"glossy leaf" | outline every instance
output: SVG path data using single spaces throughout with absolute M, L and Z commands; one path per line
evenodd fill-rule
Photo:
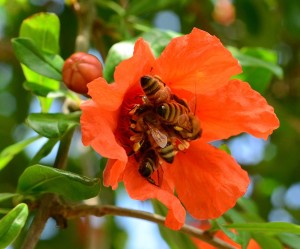
M 260 245 L 261 249 L 271 249 L 269 248 L 276 249 L 282 249 L 284 248 L 282 244 L 280 243 L 278 239 L 274 238 L 275 237 L 268 236 L 265 234 L 253 233 L 253 237 L 259 245 Z
M 48 155 L 49 155 L 53 148 L 56 144 L 58 141 L 57 137 L 56 139 L 50 139 L 45 142 L 45 143 L 38 151 L 33 157 L 30 162 L 30 165 L 36 164 L 40 162 L 40 160 Z
M 25 89 L 32 91 L 32 93 L 36 94 L 40 103 L 42 112 L 47 113 L 49 110 L 54 99 L 43 97 L 43 95 L 47 95 L 47 97 L 53 92 L 57 92 L 60 86 L 60 82 L 56 80 L 48 78 L 33 71 L 24 65 L 22 63 L 22 68 L 26 79 L 29 84 L 24 84 Z
M 130 1 L 130 3 L 128 7 L 128 13 L 131 14 L 136 15 L 149 14 L 149 13 L 158 11 L 164 9 L 168 7 L 174 6 L 174 1 L 170 0 L 164 0 L 156 1 L 154 5 L 152 0 L 145 0 L 141 1 L 137 0 L 132 0 L 134 1 Z M 180 4 L 180 2 L 185 2 L 182 0 L 180 1 L 176 1 L 176 5 Z
M 114 81 L 114 77 L 113 77 L 115 69 L 116 66 L 122 61 L 132 56 L 133 52 L 134 45 L 134 41 L 124 41 L 115 44 L 111 47 L 107 55 L 107 56 L 103 73 L 104 77 L 107 81 L 108 82 L 112 82 Z
M 13 208 L 9 213 L 7 213 L 0 221 L 0 248 L 5 248 L 11 244 L 17 237 L 21 231 L 23 227 L 24 226 L 28 216 L 28 208 L 26 204 L 22 203 Z
M 30 65 L 28 65 L 28 69 L 24 64 L 22 66 L 26 79 L 29 82 L 35 83 L 34 88 L 33 85 L 27 86 L 35 95 L 42 96 L 49 93 L 44 90 L 48 88 L 50 92 L 55 91 L 59 89 L 59 82 L 61 78 L 61 69 L 64 61 L 57 55 L 59 52 L 59 42 L 60 26 L 59 19 L 54 13 L 38 13 L 24 20 L 21 25 L 20 34 L 20 38 L 27 38 L 31 40 L 35 48 L 42 53 L 42 57 L 37 59 L 46 60 L 46 65 L 52 63 L 56 64 L 53 71 L 50 66 L 43 67 L 43 64 L 28 62 L 29 58 L 25 58 Z M 42 112 L 48 112 L 53 101 L 52 99 L 48 98 L 38 97 L 41 105 Z M 51 57 L 56 58 L 53 62 Z M 55 68 L 59 70 L 57 74 Z M 28 51 L 29 54 L 34 51 Z M 52 78 L 57 80 L 50 79 Z
M 227 227 L 232 228 L 243 231 L 249 231 L 265 233 L 271 233 L 275 234 L 280 233 L 285 233 L 300 234 L 300 226 L 295 224 L 283 222 L 270 222 L 268 223 L 238 223 L 234 224 L 226 225 Z
M 116 66 L 122 61 L 132 56 L 135 40 L 124 41 L 114 44 L 110 49 L 107 56 L 105 63 L 104 74 L 104 78 L 109 82 L 113 82 L 114 79 L 113 76 Z M 180 34 L 175 32 L 169 31 L 162 31 L 157 29 L 153 29 L 153 30 L 143 33 L 142 36 L 146 41 L 150 43 L 151 48 L 155 56 L 158 57 L 172 38 L 179 36 Z
M 146 32 L 142 34 L 142 36 L 146 41 L 150 43 L 151 48 L 155 56 L 155 57 L 159 57 L 159 56 L 166 46 L 167 46 L 171 39 L 172 39 L 181 35 L 182 34 L 171 31 L 165 31 L 157 29 L 152 29 L 148 32 Z
M 13 38 L 12 43 L 16 56 L 21 63 L 25 65 L 32 70 L 40 74 L 45 76 L 59 81 L 62 79 L 61 72 L 63 65 L 64 61 L 59 55 L 46 53 L 39 49 L 30 38 Z
M 220 229 L 232 240 L 239 244 L 242 244 L 242 239 L 239 234 L 234 232 L 230 229 L 229 230 L 226 226 L 227 223 L 225 219 L 222 216 L 218 218 L 214 220 L 214 221 L 219 229 Z
M 298 249 L 300 244 L 300 236 L 294 235 L 295 234 L 290 234 L 282 233 L 277 236 L 280 240 L 281 241 L 286 245 L 288 246 L 288 248 L 294 249 Z
M 19 195 L 15 193 L 14 193 L 0 193 L 0 202 L 13 198 L 14 197 Z
M 243 223 L 247 222 L 245 218 L 243 213 L 237 212 L 236 209 L 230 209 L 224 214 L 224 218 L 227 220 L 229 220 L 233 223 Z M 251 236 L 250 232 L 246 231 L 238 231 L 238 240 L 240 243 L 242 247 L 242 249 L 246 249 L 251 238 Z M 223 226 L 222 229 L 228 229 Z
M 38 48 L 45 52 L 53 54 L 59 54 L 59 43 L 60 25 L 59 18 L 55 14 L 51 13 L 39 13 L 34 15 L 33 15 L 23 21 L 20 30 L 20 37 L 24 37 L 32 39 Z
M 217 148 L 224 151 L 228 154 L 231 155 L 231 151 L 228 145 L 224 143 L 225 144 L 222 144 Z
M 75 113 L 67 114 L 63 114 L 59 113 L 55 114 L 51 113 L 43 114 L 45 113 L 34 113 L 29 115 L 26 121 L 27 124 L 40 135 L 49 138 L 59 138 L 63 136 L 67 131 L 76 126 L 79 125 L 79 120 L 81 112 L 73 112 Z
M 32 82 L 26 81 L 23 83 L 23 87 L 27 90 L 30 91 L 34 94 L 38 96 L 52 98 L 56 98 L 65 96 L 65 92 L 57 90 L 58 88 L 56 89 L 52 89 L 55 88 L 57 86 L 59 86 L 59 82 L 57 80 L 54 84 L 46 84 L 48 83 L 44 81 L 43 85 L 37 82 Z M 51 80 L 49 83 L 53 82 L 52 81 L 51 79 L 46 78 L 47 80 Z
M 234 57 L 238 59 L 243 69 L 243 73 L 234 77 L 244 81 L 249 82 L 252 88 L 259 92 L 262 92 L 266 90 L 273 76 L 274 75 L 281 79 L 283 78 L 283 70 L 277 64 L 277 57 L 275 52 L 268 50 L 260 48 L 244 48 L 240 50 L 235 48 L 231 47 L 229 49 Z
M 86 177 L 70 172 L 50 167 L 36 164 L 27 168 L 20 177 L 18 183 L 17 192 L 24 195 L 37 195 L 45 193 L 55 193 L 60 195 L 69 200 L 78 201 L 91 198 L 97 195 L 100 189 L 100 182 L 98 178 L 93 179 Z
M 189 236 L 186 235 L 182 233 L 168 229 L 162 226 L 158 226 L 161 234 L 163 238 L 167 243 L 169 245 L 170 249 L 177 249 L 181 248 L 192 249 L 197 249 L 196 245 L 194 243 Z M 166 213 L 166 209 L 160 202 L 153 200 L 152 202 L 155 212 L 161 215 L 166 216 L 167 212 Z
M 1 151 L 0 156 L 0 170 L 4 168 L 14 157 L 30 144 L 40 138 L 40 136 L 35 136 L 37 137 L 32 137 L 21 141 L 12 145 L 8 146 L 8 147 Z

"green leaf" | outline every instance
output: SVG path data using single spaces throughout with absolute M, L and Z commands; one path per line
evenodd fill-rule
M 107 81 L 108 82 L 113 82 L 114 80 L 114 75 L 115 67 L 122 61 L 132 56 L 133 52 L 134 45 L 134 41 L 125 41 L 114 44 L 111 48 L 108 53 L 106 58 L 105 65 L 103 73 L 104 77 Z
M 197 249 L 197 247 L 193 242 L 190 237 L 182 233 L 180 233 L 176 231 L 174 231 L 162 226 L 158 226 L 161 234 L 163 238 L 167 243 L 170 247 L 170 249 L 179 249 L 183 248 L 190 249 Z M 159 202 L 154 200 L 152 202 L 155 212 L 164 216 L 166 216 L 167 212 L 166 208 Z
M 50 154 L 50 153 L 55 145 L 58 141 L 57 137 L 56 139 L 50 139 L 46 141 L 46 142 L 35 155 L 31 160 L 30 163 L 30 165 L 36 164 L 43 158 Z
M 271 81 L 273 75 L 274 75 L 281 79 L 283 78 L 283 71 L 281 67 L 277 65 L 277 56 L 275 52 L 266 49 L 258 48 L 244 48 L 240 50 L 233 47 L 229 47 L 229 51 L 230 50 L 234 57 L 238 59 L 243 69 L 243 73 L 234 77 L 239 79 L 250 83 L 253 89 L 259 92 L 265 91 Z
M 26 147 L 33 142 L 39 139 L 41 137 L 39 136 L 35 136 L 37 137 L 32 137 L 21 141 L 12 145 L 8 146 L 8 147 L 1 151 L 0 156 L 0 170 L 4 168 L 12 159 Z
M 55 114 L 51 113 L 36 113 L 30 114 L 26 120 L 26 123 L 34 130 L 39 134 L 45 137 L 50 138 L 61 138 L 67 131 L 76 126 L 79 125 L 79 120 L 81 113 L 82 112 L 73 112 L 75 113 L 67 114 L 63 114 L 59 113 Z
M 113 82 L 114 78 L 113 76 L 114 74 L 115 68 L 119 63 L 128 58 L 132 56 L 133 52 L 134 44 L 136 39 L 127 41 L 123 41 L 115 44 L 111 47 L 109 51 L 105 62 L 105 66 L 103 74 L 105 79 L 109 82 Z M 151 31 L 143 33 L 142 36 L 147 42 L 149 42 L 154 55 L 154 56 L 158 57 L 170 41 L 172 38 L 180 36 L 181 34 L 170 31 L 163 31 L 156 29 L 151 30 Z
M 154 12 L 152 13 L 157 12 L 172 6 L 174 6 L 174 1 L 172 0 L 164 0 L 156 1 L 154 5 L 152 0 L 145 0 L 141 1 L 137 0 L 132 0 L 129 5 L 127 9 L 128 14 L 134 15 L 138 15 L 137 16 L 145 14 L 149 15 L 149 13 Z M 177 0 L 176 3 L 177 7 L 185 2 L 185 0 Z
M 142 36 L 146 41 L 150 43 L 151 48 L 155 56 L 155 57 L 159 57 L 161 53 L 173 38 L 181 36 L 182 34 L 171 31 L 165 31 L 157 29 L 152 29 L 148 32 L 146 32 L 142 34 Z
M 300 244 L 300 237 L 296 235 L 292 234 L 288 234 L 282 233 L 277 236 L 280 240 L 282 242 L 286 245 L 290 247 L 288 248 L 294 249 L 298 249 Z
M 11 244 L 17 237 L 21 231 L 23 227 L 24 226 L 28 216 L 28 208 L 26 204 L 22 203 L 21 203 L 14 208 L 0 220 L 0 248 L 5 248 Z
M 93 179 L 86 177 L 70 172 L 58 169 L 37 164 L 27 168 L 20 177 L 18 183 L 17 192 L 24 195 L 37 195 L 45 193 L 55 193 L 60 195 L 69 200 L 74 201 L 78 201 L 91 198 L 97 195 L 100 189 L 100 182 L 98 178 Z
M 222 216 L 218 218 L 213 220 L 216 224 L 218 228 L 219 228 L 232 240 L 239 244 L 242 244 L 242 240 L 243 241 L 239 234 L 232 231 L 226 227 L 227 222 L 226 221 L 223 216 L 222 218 Z
M 276 249 L 282 249 L 284 248 L 282 244 L 275 238 L 271 236 L 267 236 L 266 234 L 253 233 L 252 235 L 254 239 L 261 247 L 261 249 L 271 249 L 269 248 Z
M 234 209 L 229 209 L 224 215 L 225 218 L 233 223 L 245 223 L 246 221 L 243 215 L 243 213 L 238 212 Z M 246 249 L 248 245 L 251 238 L 251 236 L 250 232 L 244 231 L 239 231 L 238 234 L 238 242 L 240 242 L 242 249 Z M 222 230 L 223 229 L 228 229 L 223 226 Z
M 8 199 L 10 199 L 16 196 L 18 196 L 18 194 L 14 193 L 0 193 L 0 202 L 4 201 Z
M 30 91 L 34 94 L 38 96 L 50 98 L 56 98 L 65 96 L 66 94 L 64 91 L 60 90 L 53 89 L 54 87 L 59 86 L 59 83 L 60 82 L 56 81 L 58 84 L 42 84 L 35 82 L 24 81 L 23 86 L 26 90 Z M 44 78 L 47 79 L 48 81 L 48 78 Z M 49 80 L 53 81 L 50 79 L 49 79 Z M 33 72 L 32 70 L 31 72 Z
M 241 198 L 239 198 L 237 202 L 238 206 L 243 210 L 248 213 L 257 214 L 258 212 L 257 206 L 256 205 L 254 201 L 250 199 L 243 197 Z
M 40 50 L 53 54 L 59 54 L 59 43 L 60 25 L 59 18 L 55 14 L 51 13 L 38 13 L 28 18 L 23 21 L 20 30 L 20 37 L 30 38 L 36 45 Z
M 231 153 L 230 149 L 227 144 L 222 144 L 217 148 L 225 152 L 230 155 L 231 155 Z
M 61 72 L 64 62 L 64 61 L 60 56 L 55 54 L 51 54 L 44 52 L 37 47 L 31 39 L 27 38 L 12 38 L 12 43 L 16 56 L 21 63 L 25 65 L 32 70 L 42 75 L 59 81 L 62 79 Z
M 281 233 L 285 233 L 300 234 L 300 226 L 291 223 L 281 222 L 270 222 L 268 223 L 238 223 L 234 224 L 226 225 L 227 227 L 232 228 L 243 231 L 248 231 L 266 233 L 270 233 L 274 234 Z

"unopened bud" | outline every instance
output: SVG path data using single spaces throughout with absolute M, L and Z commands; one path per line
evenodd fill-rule
M 102 64 L 95 56 L 82 52 L 78 52 L 73 54 L 65 61 L 62 72 L 63 81 L 68 88 L 73 91 L 82 94 L 87 94 L 88 91 L 87 84 L 93 80 L 99 77 L 103 76 L 102 68 Z

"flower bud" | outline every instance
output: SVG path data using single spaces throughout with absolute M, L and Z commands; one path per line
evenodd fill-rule
M 94 56 L 90 54 L 82 52 L 78 52 L 73 54 L 65 61 L 62 72 L 63 81 L 68 88 L 73 91 L 82 94 L 87 94 L 88 90 L 87 85 L 88 83 L 97 78 L 103 76 L 102 69 L 102 65 L 100 61 Z

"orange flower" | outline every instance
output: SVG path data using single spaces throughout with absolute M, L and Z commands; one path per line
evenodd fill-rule
M 209 142 L 222 139 L 245 132 L 249 133 L 257 137 L 266 139 L 280 124 L 272 108 L 260 94 L 251 89 L 248 84 L 239 80 L 229 80 L 232 76 L 241 72 L 241 68 L 239 64 L 223 46 L 217 38 L 205 32 L 195 28 L 190 34 L 172 39 L 159 58 L 155 58 L 148 44 L 142 39 L 138 39 L 135 45 L 133 57 L 119 64 L 114 73 L 115 82 L 108 85 L 104 78 L 99 78 L 88 84 L 89 94 L 92 99 L 84 102 L 81 106 L 83 112 L 81 117 L 82 133 L 82 138 L 84 145 L 90 145 L 100 154 L 109 159 L 104 172 L 104 185 L 116 189 L 119 182 L 123 181 L 127 191 L 133 199 L 144 200 L 151 198 L 155 198 L 162 202 L 169 210 L 166 219 L 166 226 L 175 229 L 179 229 L 185 221 L 185 207 L 192 216 L 199 219 L 207 219 L 216 218 L 235 205 L 237 199 L 244 194 L 249 183 L 248 176 L 230 155 L 212 146 Z M 138 155 L 131 156 L 133 135 L 130 129 L 134 121 L 130 121 L 134 108 L 147 105 L 148 100 L 143 97 L 144 93 L 141 87 L 141 77 L 146 75 L 159 76 L 170 90 L 172 94 L 178 97 L 177 105 L 184 106 L 186 102 L 182 99 L 192 102 L 189 115 L 200 121 L 202 132 L 200 139 L 179 139 L 180 125 L 171 125 L 161 124 L 167 132 L 167 137 L 174 138 L 169 134 L 174 134 L 175 139 L 178 144 L 173 146 L 176 153 L 173 163 L 167 163 L 159 156 L 158 170 L 151 168 L 154 172 L 150 179 L 159 179 L 160 184 L 152 184 L 149 178 L 142 177 L 139 171 L 140 160 Z M 157 107 L 150 111 L 151 115 L 145 118 L 156 117 Z M 143 135 L 151 137 L 151 125 Z M 134 148 L 134 153 L 139 149 Z

